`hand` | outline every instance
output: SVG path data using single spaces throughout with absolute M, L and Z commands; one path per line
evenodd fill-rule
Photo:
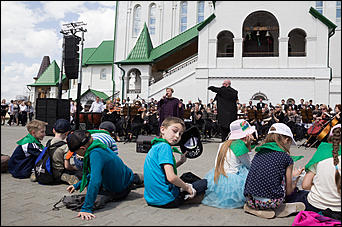
M 79 212 L 77 216 L 77 217 L 81 217 L 83 221 L 84 219 L 87 220 L 91 220 L 91 219 L 96 217 L 94 214 L 86 212 Z
M 186 152 L 182 154 L 180 160 L 178 161 L 182 163 L 181 164 L 185 163 L 187 159 L 186 154 L 190 151 L 186 151 Z
M 187 195 L 189 199 L 190 199 L 194 198 L 196 194 L 196 190 L 193 188 L 192 184 L 186 183 L 187 187 L 187 190 L 186 191 L 190 194 L 188 195 Z
M 69 191 L 70 194 L 74 192 L 75 191 L 75 187 L 73 185 L 69 185 L 71 186 L 68 186 L 67 191 Z
M 299 177 L 299 175 L 303 172 L 305 168 L 303 167 L 299 167 L 301 168 L 296 169 L 298 168 L 294 168 L 292 174 L 293 177 Z

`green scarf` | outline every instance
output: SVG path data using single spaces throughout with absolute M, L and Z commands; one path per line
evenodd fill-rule
M 28 134 L 23 138 L 18 141 L 17 142 L 18 145 L 23 145 L 29 143 L 33 143 L 37 144 L 40 149 L 42 149 L 45 147 L 41 144 L 40 140 L 39 142 L 34 136 L 33 137 L 30 133 Z
M 158 143 L 163 142 L 164 142 L 170 145 L 171 146 L 168 141 L 162 138 L 159 138 L 155 137 L 151 142 L 152 146 Z M 174 172 L 177 176 L 177 171 L 176 160 L 174 156 L 172 154 L 173 160 L 173 166 Z M 182 154 L 182 152 L 181 152 L 175 147 L 171 147 L 172 151 L 177 153 Z
M 110 135 L 110 133 L 108 131 L 104 130 L 87 130 L 90 134 L 99 133 L 104 133 Z
M 305 166 L 305 171 L 308 172 L 310 167 L 315 164 L 326 159 L 333 157 L 332 152 L 333 148 L 333 144 L 325 142 L 321 142 L 321 143 L 318 147 L 315 153 L 310 160 Z M 338 153 L 338 155 L 341 155 L 341 145 L 340 145 Z
M 80 188 L 80 192 L 82 192 L 87 185 L 88 184 L 88 180 L 87 176 L 90 171 L 90 158 L 89 160 L 90 151 L 96 148 L 98 148 L 107 149 L 107 145 L 103 144 L 101 141 L 96 139 L 92 143 L 87 149 L 84 156 L 83 161 L 83 172 L 81 184 Z
M 255 149 L 256 152 L 268 152 L 269 150 L 285 152 L 285 151 L 280 148 L 277 144 L 276 142 L 268 142 L 270 143 L 266 143 L 260 146 Z M 295 162 L 305 157 L 303 156 L 290 156 L 293 160 Z
M 236 140 L 232 142 L 230 147 L 234 154 L 238 157 L 249 152 L 249 150 L 246 145 L 242 140 L 238 139 L 239 140 Z

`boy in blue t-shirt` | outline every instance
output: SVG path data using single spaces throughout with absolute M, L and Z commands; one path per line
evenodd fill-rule
M 144 193 L 144 197 L 148 205 L 164 208 L 173 208 L 178 207 L 188 198 L 191 200 L 195 197 L 196 193 L 196 189 L 203 189 L 197 193 L 198 194 L 204 194 L 207 184 L 206 179 L 198 180 L 192 184 L 186 183 L 180 178 L 177 175 L 177 167 L 184 163 L 186 161 L 185 152 L 181 157 L 181 158 L 177 163 L 173 155 L 175 149 L 170 146 L 177 144 L 180 140 L 185 127 L 183 120 L 175 117 L 169 117 L 164 120 L 160 128 L 160 134 L 162 138 L 156 138 L 152 140 L 152 147 L 145 158 L 144 169 L 144 184 L 145 188 Z

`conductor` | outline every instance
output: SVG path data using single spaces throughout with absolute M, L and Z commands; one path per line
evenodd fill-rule
M 221 87 L 209 86 L 208 89 L 209 90 L 216 93 L 215 99 L 217 102 L 217 110 L 218 114 L 217 116 L 218 120 L 218 124 L 220 128 L 222 142 L 225 141 L 230 131 L 230 123 L 237 119 L 237 109 L 238 91 L 237 91 L 230 86 L 231 85 L 231 81 L 229 79 L 225 79 L 227 80 L 224 80 Z

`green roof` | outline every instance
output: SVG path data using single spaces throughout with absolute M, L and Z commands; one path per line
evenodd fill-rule
M 315 9 L 312 6 L 309 11 L 309 13 L 313 16 L 318 19 L 328 27 L 329 31 L 329 37 L 331 33 L 332 32 L 334 33 L 337 26 L 338 25 L 336 25 L 323 15 Z
M 98 98 L 106 100 L 109 96 L 103 92 L 91 89 L 88 89 L 88 90 L 84 92 L 81 96 L 81 97 L 85 95 L 86 93 L 90 92 L 94 94 L 94 95 L 100 97 Z
M 129 54 L 126 60 L 139 60 L 143 61 L 149 59 L 151 51 L 153 48 L 152 42 L 150 36 L 146 23 L 145 23 L 142 31 L 134 47 L 130 53 Z
M 96 49 L 94 50 L 87 50 L 87 53 L 84 55 L 83 59 L 84 60 L 86 60 L 85 65 L 95 65 L 108 64 L 112 64 L 113 62 L 113 40 L 107 40 L 109 41 L 104 41 L 96 48 L 88 48 L 91 49 Z M 86 56 L 85 55 L 89 55 L 87 59 L 85 58 Z
M 142 54 L 139 55 L 140 58 L 134 59 L 130 58 L 130 54 L 127 59 L 119 62 L 115 62 L 115 64 L 126 64 L 147 63 L 151 63 L 162 57 L 164 57 L 170 54 L 176 50 L 182 47 L 191 41 L 198 36 L 200 30 L 202 29 L 216 17 L 214 13 L 205 20 L 201 22 L 189 29 L 167 41 L 158 46 L 150 51 L 150 56 L 148 57 L 142 58 Z M 146 37 L 146 34 L 144 33 L 145 27 L 142 33 L 141 33 L 137 42 L 131 53 L 135 50 L 136 53 L 138 51 L 134 48 L 141 48 L 140 53 L 148 53 L 147 44 L 144 46 L 142 45 L 142 41 L 140 42 L 141 35 Z M 145 50 L 142 48 L 145 47 Z M 147 39 L 149 38 L 144 38 Z
M 28 86 L 57 86 L 59 82 L 60 73 L 60 69 L 55 60 L 47 67 L 47 68 L 42 74 L 35 82 L 35 83 L 27 85 Z M 62 79 L 62 80 L 66 79 L 66 77 L 64 73 Z
M 97 48 L 84 48 L 83 51 L 82 66 L 85 66 L 85 64 L 89 58 L 90 58 Z

